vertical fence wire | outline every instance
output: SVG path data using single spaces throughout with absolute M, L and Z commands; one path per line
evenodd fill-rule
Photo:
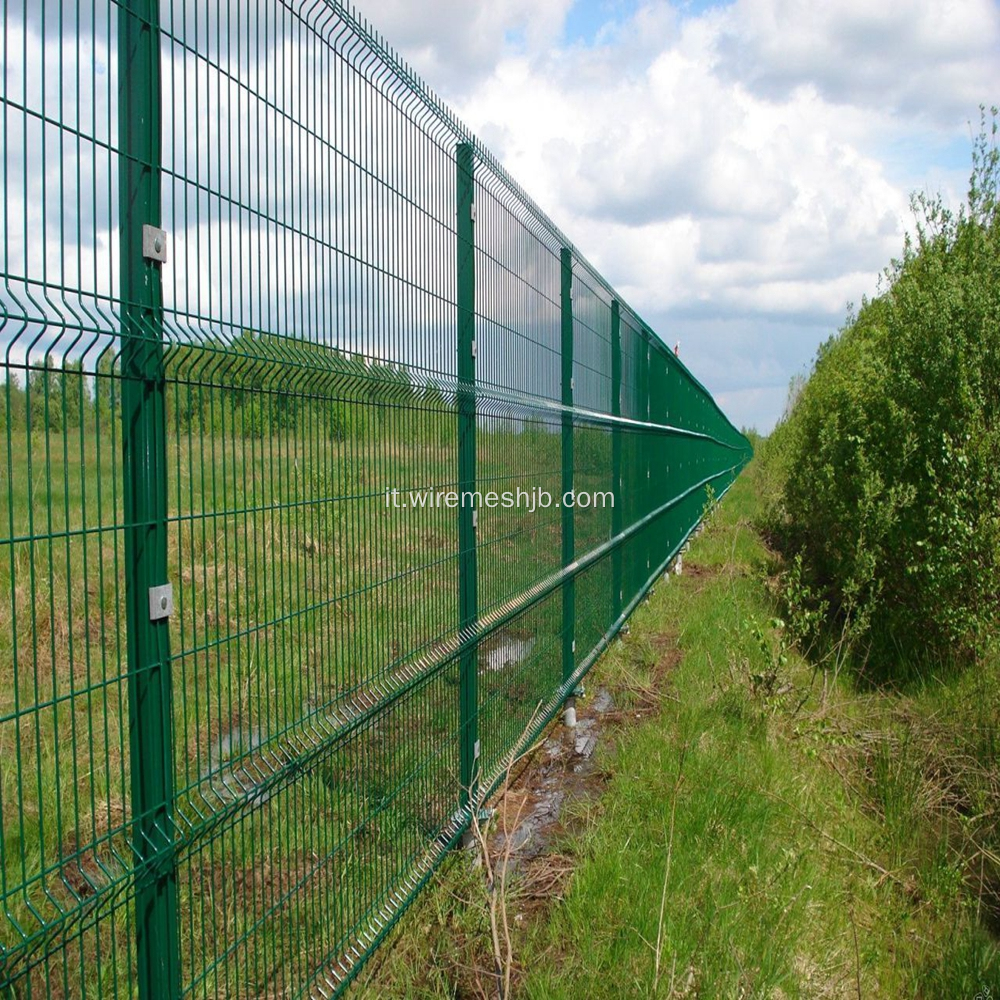
M 499 783 L 509 751 L 552 718 L 699 521 L 709 488 L 720 497 L 749 458 L 750 447 L 704 389 L 487 152 L 370 28 L 334 0 L 258 0 L 230 6 L 147 0 L 1 0 L 3 77 L 0 81 L 0 443 L 0 997 L 332 997 L 344 987 L 460 835 L 478 798 Z M 144 244 L 144 225 L 165 232 L 165 254 Z M 568 489 L 614 501 L 567 506 Z M 167 585 L 172 606 L 156 610 L 151 589 Z

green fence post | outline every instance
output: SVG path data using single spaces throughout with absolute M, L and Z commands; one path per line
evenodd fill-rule
M 125 569 L 131 791 L 135 864 L 137 983 L 140 999 L 177 998 L 181 995 L 175 857 L 171 813 L 173 794 L 173 751 L 169 632 L 172 598 L 167 581 L 167 476 L 165 430 L 161 263 L 166 259 L 165 235 L 160 231 L 161 127 L 159 0 L 124 0 L 119 7 L 119 152 L 122 412 Z
M 472 144 L 462 143 L 457 146 L 457 369 L 459 384 L 458 407 L 458 487 L 460 495 L 474 491 L 476 482 L 475 315 L 474 156 Z M 460 805 L 475 808 L 478 755 L 478 679 L 476 510 L 460 502 L 458 509 L 459 525 L 459 605 L 461 653 L 460 661 Z
M 562 567 L 570 565 L 575 557 L 574 508 L 563 503 L 563 497 L 574 488 L 574 452 L 573 429 L 574 384 L 574 335 L 573 312 L 573 262 L 571 248 L 561 248 L 561 380 L 563 412 L 562 417 L 562 519 Z M 564 681 L 569 679 L 575 669 L 575 580 L 571 577 L 563 585 L 563 629 L 562 656 Z M 571 697 L 566 701 L 565 722 L 567 726 L 576 726 L 575 698 Z
M 611 304 L 611 413 L 614 418 L 621 418 L 622 363 L 621 354 L 620 300 L 614 299 Z M 623 526 L 622 467 L 622 432 L 620 423 L 616 421 L 612 426 L 612 454 L 611 487 L 614 498 L 611 522 L 611 534 L 614 539 L 621 533 Z M 612 622 L 616 622 L 621 615 L 623 602 L 622 546 L 617 544 L 612 553 Z
M 648 424 L 651 416 L 650 400 L 651 332 L 644 327 L 640 350 L 640 419 Z M 651 458 L 653 446 L 653 435 L 647 428 L 642 435 L 642 458 L 639 470 L 641 491 L 644 498 L 643 513 L 648 515 L 657 505 L 652 489 L 651 474 Z M 651 535 L 656 528 L 652 526 L 644 531 L 643 553 L 645 557 L 645 572 L 640 565 L 640 586 L 644 585 L 649 578 L 651 566 Z

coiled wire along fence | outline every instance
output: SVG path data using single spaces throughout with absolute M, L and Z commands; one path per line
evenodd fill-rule
M 709 488 L 721 496 L 751 451 L 708 394 L 478 143 L 369 28 L 332 0 L 217 5 L 130 0 L 97 4 L 3 0 L 2 159 L 0 557 L 0 897 L 0 996 L 328 997 L 339 992 L 464 828 L 476 798 L 499 781 L 507 753 L 554 715 L 698 522 Z M 387 507 L 385 489 L 512 491 L 614 491 L 613 508 Z

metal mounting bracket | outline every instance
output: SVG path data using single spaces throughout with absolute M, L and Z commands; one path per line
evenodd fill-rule
M 167 235 L 165 230 L 147 224 L 142 227 L 142 249 L 144 258 L 162 263 L 167 263 Z
M 151 621 L 157 621 L 170 617 L 173 612 L 173 606 L 172 585 L 169 583 L 149 588 L 149 616 Z

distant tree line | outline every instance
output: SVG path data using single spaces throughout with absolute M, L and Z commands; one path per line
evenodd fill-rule
M 167 421 L 172 430 L 227 433 L 245 437 L 258 437 L 306 427 L 336 441 L 386 431 L 394 413 L 402 409 L 422 411 L 416 419 L 406 421 L 409 434 L 415 426 L 436 439 L 454 434 L 454 404 L 433 380 L 416 380 L 406 367 L 347 354 L 324 345 L 245 331 L 232 340 L 169 345 L 164 355 Z M 53 432 L 86 426 L 107 427 L 121 406 L 122 374 L 119 352 L 108 348 L 88 372 L 80 359 L 50 357 L 20 376 L 10 371 L 0 401 L 0 426 Z

